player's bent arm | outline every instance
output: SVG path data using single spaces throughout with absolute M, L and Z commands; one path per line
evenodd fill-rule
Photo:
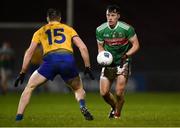
M 32 57 L 34 53 L 36 48 L 38 45 L 37 43 L 31 42 L 30 46 L 29 47 L 26 51 L 24 57 L 22 66 L 21 73 L 26 73 L 29 65 Z
M 90 67 L 89 53 L 87 48 L 83 41 L 82 41 L 80 37 L 76 36 L 74 37 L 73 38 L 73 42 L 79 49 L 85 65 L 85 67 Z
M 132 46 L 128 51 L 126 54 L 127 56 L 131 56 L 135 54 L 139 49 L 140 47 L 138 39 L 136 35 L 133 36 L 133 37 L 128 40 L 131 42 Z
M 98 48 L 98 53 L 102 51 L 104 51 L 103 43 L 101 42 L 97 42 Z

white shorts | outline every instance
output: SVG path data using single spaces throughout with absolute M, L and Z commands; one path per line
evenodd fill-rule
M 126 62 L 122 67 L 118 66 L 114 67 L 103 67 L 101 73 L 101 77 L 106 77 L 111 80 L 115 79 L 118 75 L 122 75 L 126 77 L 127 79 L 130 74 L 130 66 L 129 62 Z

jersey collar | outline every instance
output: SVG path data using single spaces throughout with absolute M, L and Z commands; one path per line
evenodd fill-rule
M 61 22 L 56 21 L 53 21 L 49 22 L 49 24 L 59 24 Z
M 115 29 L 119 26 L 119 22 L 117 22 L 116 26 L 112 29 L 109 25 L 107 21 L 107 25 L 110 30 L 114 30 Z

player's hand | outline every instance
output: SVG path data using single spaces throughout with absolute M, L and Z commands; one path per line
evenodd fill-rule
M 122 68 L 126 61 L 128 57 L 129 56 L 125 53 L 121 58 L 120 68 Z
M 91 79 L 94 80 L 95 79 L 93 75 L 90 67 L 85 67 L 84 75 L 88 74 Z
M 20 84 L 22 84 L 24 80 L 25 76 L 25 73 L 19 73 L 19 74 L 15 81 L 14 85 L 16 88 L 19 84 L 20 81 Z

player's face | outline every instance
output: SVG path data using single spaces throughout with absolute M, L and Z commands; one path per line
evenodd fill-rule
M 106 14 L 107 21 L 109 25 L 109 26 L 114 27 L 116 26 L 116 24 L 120 17 L 120 15 L 116 13 L 112 12 L 109 12 L 107 9 Z

